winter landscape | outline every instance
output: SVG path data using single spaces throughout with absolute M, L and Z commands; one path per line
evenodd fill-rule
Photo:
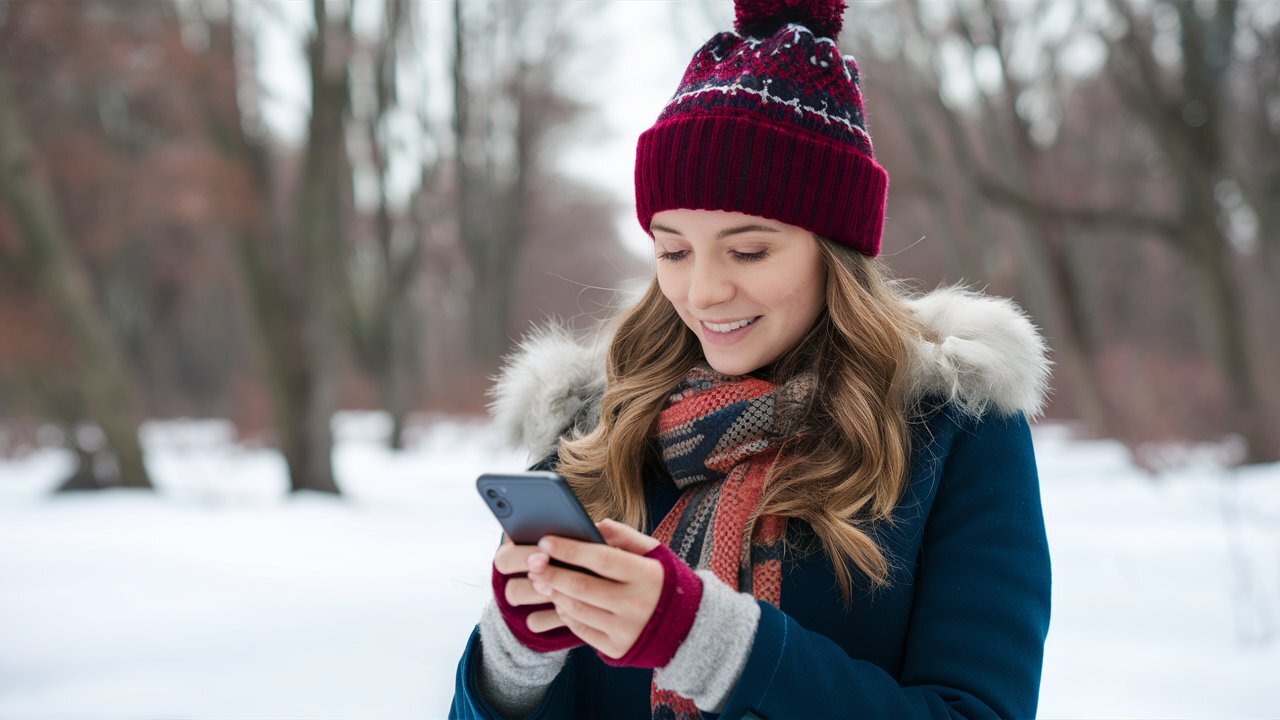
M 589 2 L 338 0 L 0 0 L 0 720 L 443 718 L 450 707 L 457 660 L 489 594 L 489 565 L 500 531 L 472 486 L 481 472 L 524 469 L 529 459 L 480 416 L 493 375 L 528 329 L 553 317 L 584 330 L 613 318 L 656 271 L 655 239 L 637 201 L 657 196 L 637 175 L 637 156 L 683 168 L 748 167 L 707 181 L 713 199 L 735 193 L 769 202 L 671 204 L 757 211 L 809 230 L 871 229 L 883 267 L 913 291 L 958 284 L 1017 302 L 1051 347 L 1053 396 L 1034 432 L 1052 560 L 1053 604 L 1038 712 L 1042 718 L 1280 718 L 1280 218 L 1280 0 L 593 0 Z M 645 153 L 637 142 L 656 123 L 724 101 L 724 114 L 772 128 L 794 113 L 805 119 L 777 143 L 731 131 Z M 54 494 L 81 457 L 95 457 L 77 477 L 112 489 Z M 750 302 L 704 318 L 722 326 L 771 313 Z M 740 286 L 748 298 L 794 274 L 786 271 Z M 941 344 L 981 347 L 960 322 Z M 761 162 L 806 135 L 815 150 Z M 877 162 L 892 181 L 854 182 Z M 676 195 L 696 174 L 672 169 Z M 1007 370 L 1009 345 L 988 350 Z
M 457 660 L 488 592 L 488 564 L 499 532 L 471 485 L 480 472 L 523 468 L 524 453 L 505 447 L 487 422 L 419 417 L 404 453 L 386 451 L 383 415 L 345 412 L 335 418 L 335 466 L 345 497 L 288 496 L 283 462 L 276 452 L 236 444 L 229 424 L 211 421 L 148 423 L 141 434 L 158 492 L 118 490 L 51 496 L 49 491 L 69 468 L 70 456 L 49 448 L 0 462 L 0 718 L 437 718 L 447 714 Z M 1136 468 L 1128 451 L 1117 443 L 1073 441 L 1064 425 L 1038 425 L 1035 431 L 1054 573 L 1054 604 L 1039 711 L 1044 718 L 1263 718 L 1280 716 L 1274 685 L 1280 663 L 1280 464 L 1230 473 L 1220 469 L 1221 448 L 1169 448 L 1155 454 L 1167 469 L 1154 476 Z

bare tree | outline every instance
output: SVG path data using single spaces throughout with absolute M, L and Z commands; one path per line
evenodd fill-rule
M 94 300 L 91 279 L 79 261 L 63 229 L 59 213 L 50 190 L 38 176 L 30 149 L 22 130 L 7 75 L 7 68 L 0 64 L 0 201 L 11 215 L 24 241 L 24 264 L 36 278 L 43 294 L 51 300 L 63 325 L 73 339 L 77 356 L 84 418 L 99 424 L 114 458 L 119 484 L 129 487 L 151 487 L 137 433 L 141 417 L 123 353 Z M 95 483 L 78 482 L 77 487 L 94 487 Z
M 926 3 L 918 0 L 884 6 L 874 20 L 851 24 L 861 49 L 875 48 L 885 58 L 869 77 L 891 72 L 893 80 L 880 79 L 875 90 L 891 101 L 893 122 L 901 126 L 909 142 L 910 161 L 897 166 L 895 187 L 918 200 L 917 206 L 931 216 L 948 269 L 971 281 L 986 280 L 999 287 L 1016 288 L 1036 317 L 1046 324 L 1057 362 L 1062 366 L 1076 391 L 1071 401 L 1087 425 L 1099 434 L 1107 434 L 1111 422 L 1095 364 L 1096 342 L 1068 256 L 1067 227 L 1060 219 L 1030 209 L 1012 208 L 1013 225 L 993 217 L 989 186 L 997 176 L 1000 188 L 1007 184 L 1039 193 L 1049 193 L 1053 174 L 1046 152 L 1033 140 L 1028 112 L 1018 106 L 1027 89 L 1011 69 L 1009 34 L 1032 34 L 1049 4 L 1038 4 L 1032 14 L 1022 13 L 1009 33 L 1003 4 Z M 1001 78 L 999 89 L 983 91 L 976 58 L 984 52 L 995 58 Z M 952 88 L 958 81 L 977 89 L 969 98 L 957 98 Z M 1052 58 L 1055 48 L 1046 47 L 1041 54 Z M 887 117 L 881 105 L 877 116 Z
M 469 335 L 473 359 L 480 367 L 491 367 L 510 346 L 511 299 L 515 275 L 527 238 L 524 226 L 535 171 L 541 166 L 541 153 L 550 135 L 583 111 L 580 105 L 564 97 L 553 84 L 557 68 L 570 50 L 566 10 L 558 4 L 504 2 L 473 6 L 454 0 L 454 43 L 453 68 L 455 153 L 453 159 L 458 188 L 459 237 L 471 276 Z M 479 57 L 490 71 L 487 77 L 477 71 Z M 484 8 L 484 15 L 476 21 L 472 7 Z M 585 12 L 580 5 L 570 11 Z
M 247 133 L 245 127 L 253 123 L 255 110 L 238 98 L 255 98 L 251 59 L 237 76 L 241 89 L 229 117 L 208 108 L 214 141 L 230 163 L 243 169 L 244 178 L 254 186 L 261 203 L 238 213 L 229 208 L 244 287 L 248 294 L 272 407 L 277 438 L 288 467 L 291 489 L 338 493 L 331 462 L 332 438 L 330 419 L 336 404 L 333 387 L 335 288 L 340 288 L 331 253 L 341 247 L 344 194 L 340 183 L 350 181 L 342 160 L 333 156 L 343 151 L 343 121 L 346 105 L 345 24 L 330 21 L 324 0 L 313 2 L 315 28 L 308 44 L 308 67 L 313 78 L 311 119 L 300 189 L 295 203 L 282 202 L 264 132 Z M 245 57 L 247 49 L 236 49 L 236 23 L 233 15 L 224 23 L 208 20 L 212 42 L 232 46 L 226 58 Z M 276 207 L 291 207 L 293 212 L 272 213 Z
M 415 364 L 421 316 L 411 292 L 421 273 L 424 227 L 409 224 L 392 207 L 390 194 L 391 148 L 389 116 L 400 104 L 396 87 L 404 53 L 420 51 L 412 42 L 420 28 L 413 12 L 416 6 L 403 0 L 385 0 L 380 36 L 368 45 L 367 72 L 372 105 L 357 122 L 363 123 L 369 165 L 377 188 L 372 233 L 376 252 L 355 252 L 355 259 L 366 258 L 353 272 L 345 317 L 356 359 L 364 372 L 377 382 L 380 402 L 393 421 L 388 444 L 393 450 L 402 448 L 406 414 L 412 398 L 413 379 L 411 370 Z M 437 164 L 428 159 L 429 168 L 412 195 L 434 189 L 431 176 Z M 362 244 L 364 232 L 357 231 L 356 244 Z M 414 206 L 417 200 L 411 195 L 409 205 Z
M 980 112 L 971 116 L 932 97 L 925 104 L 940 118 L 965 184 L 979 189 L 985 201 L 1009 211 L 1026 225 L 1027 293 L 1040 297 L 1058 356 L 1072 380 L 1084 418 L 1101 433 L 1114 430 L 1099 375 L 1102 335 L 1084 300 L 1090 292 L 1077 270 L 1091 237 L 1158 238 L 1183 259 L 1198 287 L 1209 354 L 1227 387 L 1231 429 L 1247 438 L 1250 462 L 1273 457 L 1277 451 L 1255 347 L 1249 347 L 1248 310 L 1240 294 L 1231 227 L 1240 204 L 1253 208 L 1265 243 L 1277 231 L 1267 226 L 1280 199 L 1280 165 L 1263 153 L 1259 163 L 1241 159 L 1239 142 L 1228 142 L 1229 123 L 1240 116 L 1255 118 L 1236 131 L 1254 138 L 1247 147 L 1270 149 L 1279 137 L 1263 108 L 1275 108 L 1274 83 L 1255 68 L 1250 76 L 1268 89 L 1254 91 L 1253 112 L 1241 112 L 1242 95 L 1232 83 L 1239 10 L 1237 1 L 1197 3 L 1162 0 L 1153 9 L 1175 19 L 1177 65 L 1156 58 L 1170 47 L 1170 37 L 1156 38 L 1150 12 L 1122 0 L 1112 0 L 1106 7 L 1121 29 L 1082 18 L 1085 5 L 1047 2 L 1032 6 L 985 0 L 980 5 L 952 4 L 942 9 L 951 22 L 930 28 L 922 20 L 924 3 L 913 4 L 912 27 L 930 44 L 935 76 L 944 75 L 942 47 L 959 43 L 976 84 L 975 60 L 981 52 L 993 57 L 999 72 L 999 92 L 976 93 Z M 1116 87 L 1129 115 L 1114 118 L 1104 131 L 1101 116 L 1075 117 L 1089 124 L 1093 144 L 1068 148 L 1054 138 L 1035 138 L 1037 104 L 1062 107 L 1091 100 L 1079 88 L 1096 84 L 1095 77 L 1066 82 L 1056 63 L 1066 45 L 1089 34 L 1101 39 L 1107 52 L 1104 74 Z M 1131 126 L 1131 117 L 1170 162 L 1165 203 L 1143 203 L 1151 183 L 1134 184 L 1124 164 L 1136 149 L 1112 146 L 1113 157 L 1098 155 L 1097 139 Z M 1012 53 L 1020 46 L 1024 65 L 1028 45 L 1035 48 L 1042 68 L 1029 80 Z M 1099 204 L 1081 198 L 1079 188 L 1110 188 L 1119 202 Z M 1266 47 L 1276 30 L 1247 23 L 1256 45 Z M 1095 153 L 1095 161 L 1064 168 L 1063 158 Z M 970 138 L 977 139 L 978 153 L 965 147 Z M 1242 199 L 1232 205 L 1232 187 Z
M 1107 72 L 1172 163 L 1177 212 L 1173 217 L 1151 223 L 1158 235 L 1183 257 L 1194 273 L 1211 333 L 1209 349 L 1228 387 L 1233 427 L 1248 443 L 1246 463 L 1276 458 L 1280 451 L 1271 432 L 1264 396 L 1259 387 L 1260 369 L 1255 366 L 1245 327 L 1249 316 L 1240 297 L 1232 261 L 1236 252 L 1226 230 L 1229 223 L 1219 190 L 1225 180 L 1238 180 L 1228 151 L 1227 122 L 1232 100 L 1227 82 L 1234 55 L 1239 2 L 1223 0 L 1210 4 L 1163 0 L 1163 5 L 1176 11 L 1182 68 L 1173 74 L 1160 70 L 1150 25 L 1124 0 L 1112 0 L 1109 7 L 1124 20 L 1124 29 L 1113 45 Z M 1257 187 L 1250 176 L 1243 185 Z

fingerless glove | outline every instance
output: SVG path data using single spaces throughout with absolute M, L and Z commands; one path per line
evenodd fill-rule
M 510 579 L 526 577 L 528 573 L 516 573 L 505 575 L 499 572 L 494 565 L 492 572 L 492 586 L 496 604 L 504 620 L 514 636 L 526 647 L 537 652 L 548 652 L 569 649 L 584 644 L 568 627 L 561 627 L 539 633 L 531 631 L 528 627 L 527 620 L 530 614 L 537 611 L 555 609 L 551 602 L 533 605 L 512 606 L 507 600 L 505 594 L 506 586 Z
M 614 659 L 597 652 L 602 661 L 608 665 L 644 668 L 660 668 L 669 663 L 693 626 L 703 592 L 702 581 L 691 568 L 663 543 L 644 555 L 660 562 L 664 569 L 663 585 L 657 605 L 649 620 L 632 646 L 622 657 Z

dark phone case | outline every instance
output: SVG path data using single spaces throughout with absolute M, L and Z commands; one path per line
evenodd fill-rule
M 478 492 L 514 543 L 532 545 L 545 535 L 555 535 L 589 542 L 604 543 L 603 539 L 587 513 L 562 477 L 553 472 L 527 472 L 523 473 L 491 474 L 481 475 L 476 482 Z M 507 504 L 506 515 L 496 506 L 499 499 Z M 497 498 L 487 497 L 488 490 L 496 492 Z
M 534 545 L 545 535 L 554 535 L 589 542 L 605 543 L 603 538 L 585 510 L 562 477 L 552 472 L 525 472 L 481 475 L 475 483 L 483 500 L 515 544 Z M 600 577 L 592 571 L 552 559 L 550 564 Z M 496 506 L 499 499 L 507 503 L 506 515 Z M 496 498 L 487 497 L 487 490 L 493 490 L 497 494 Z

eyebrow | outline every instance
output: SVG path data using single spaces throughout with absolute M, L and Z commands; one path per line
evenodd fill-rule
M 715 239 L 720 240 L 733 235 L 751 232 L 765 232 L 780 233 L 780 230 L 767 226 L 756 224 L 753 224 L 723 229 L 717 233 Z M 657 223 L 652 223 L 650 227 L 651 232 L 662 231 L 681 236 L 683 235 L 679 231 Z

